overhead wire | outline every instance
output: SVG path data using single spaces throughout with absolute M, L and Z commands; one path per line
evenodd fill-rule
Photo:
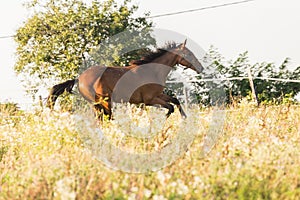
M 182 11 L 173 12 L 169 13 L 155 15 L 147 17 L 145 18 L 158 18 L 168 16 L 177 15 L 187 13 L 195 12 L 205 10 L 218 8 L 223 7 L 235 5 L 240 4 L 242 4 L 255 1 L 256 0 L 242 0 L 244 1 L 239 1 L 227 3 L 215 5 L 204 7 L 193 9 L 186 10 Z
M 8 35 L 6 36 L 0 36 L 0 39 L 4 39 L 11 38 L 15 37 L 15 35 Z
M 206 10 L 218 8 L 223 7 L 231 6 L 239 4 L 242 4 L 255 1 L 256 0 L 245 0 L 241 1 L 237 1 L 228 3 L 220 4 L 204 7 L 193 9 L 168 13 L 155 15 L 151 16 L 149 16 L 145 17 L 150 19 L 163 17 L 177 15 L 181 14 L 194 12 Z M 6 36 L 0 36 L 0 39 L 4 39 L 11 38 L 15 37 L 15 35 L 8 35 Z

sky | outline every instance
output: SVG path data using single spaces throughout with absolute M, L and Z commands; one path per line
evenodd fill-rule
M 291 58 L 291 69 L 300 65 L 300 0 L 257 0 L 252 2 L 224 7 L 157 18 L 152 19 L 156 28 L 174 31 L 186 36 L 201 46 L 204 50 L 208 50 L 211 45 L 218 49 L 219 51 L 227 60 L 236 58 L 242 52 L 249 51 L 249 58 L 251 63 L 264 62 L 273 62 L 278 65 L 287 57 Z M 18 103 L 29 104 L 31 98 L 24 98 L 25 92 L 20 82 L 14 73 L 13 68 L 15 61 L 15 53 L 16 45 L 12 38 L 0 38 L 0 102 L 7 101 L 13 101 Z M 161 14 L 198 8 L 227 3 L 234 2 L 240 0 L 132 0 L 140 7 L 136 14 L 138 16 L 146 12 L 150 12 L 152 16 Z M 22 5 L 24 1 L 20 0 L 11 0 L 9 1 L 0 1 L 0 37 L 10 35 L 14 35 L 17 30 L 29 16 L 29 12 Z

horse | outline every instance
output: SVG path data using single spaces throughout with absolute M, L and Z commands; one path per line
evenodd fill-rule
M 101 111 L 111 119 L 112 119 L 112 102 L 128 102 L 132 104 L 142 104 L 148 106 L 161 106 L 164 108 L 168 109 L 167 116 L 168 118 L 174 111 L 173 103 L 179 109 L 180 113 L 183 118 L 187 117 L 179 101 L 176 97 L 169 96 L 163 92 L 166 83 L 167 77 L 171 70 L 176 65 L 181 65 L 187 68 L 189 68 L 199 73 L 201 73 L 204 69 L 202 65 L 191 51 L 186 46 L 186 39 L 184 42 L 178 45 L 174 42 L 168 44 L 163 48 L 159 48 L 145 55 L 139 60 L 134 60 L 130 62 L 128 66 L 123 67 L 119 66 L 110 66 L 110 67 L 94 65 L 89 68 L 79 75 L 77 79 L 68 80 L 62 83 L 53 86 L 47 98 L 47 106 L 52 110 L 59 95 L 65 92 L 72 93 L 72 88 L 77 83 L 79 92 L 88 102 L 92 103 L 96 111 Z

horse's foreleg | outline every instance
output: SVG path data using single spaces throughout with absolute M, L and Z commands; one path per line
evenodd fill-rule
M 168 118 L 174 111 L 174 107 L 169 103 L 165 101 L 165 100 L 158 97 L 153 98 L 149 103 L 146 104 L 149 105 L 161 105 L 163 107 L 168 109 L 168 113 L 166 115 Z
M 165 94 L 162 94 L 158 97 L 160 98 L 167 102 L 170 102 L 176 105 L 179 110 L 182 117 L 185 118 L 187 117 L 178 99 L 173 97 L 171 97 Z
M 179 110 L 182 117 L 184 118 L 188 117 L 187 116 L 184 111 L 178 99 L 176 98 L 172 98 L 171 96 L 171 102 L 176 105 Z

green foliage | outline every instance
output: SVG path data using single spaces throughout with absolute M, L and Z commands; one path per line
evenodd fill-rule
M 132 14 L 137 10 L 137 6 L 130 6 L 128 0 L 119 5 L 116 0 L 110 0 L 104 1 L 94 0 L 89 4 L 83 2 L 78 0 L 49 0 L 45 1 L 33 0 L 27 4 L 30 9 L 33 10 L 33 14 L 17 32 L 15 39 L 18 45 L 17 50 L 17 62 L 15 66 L 15 71 L 24 77 L 25 84 L 29 87 L 33 87 L 42 84 L 47 85 L 47 81 L 51 80 L 56 82 L 77 77 L 84 62 L 90 51 L 96 47 L 106 39 L 119 33 L 125 31 L 135 31 L 144 30 L 144 35 L 148 36 L 144 42 L 146 45 L 155 43 L 148 33 L 149 28 L 152 24 L 143 17 L 134 18 Z M 116 57 L 114 61 L 122 64 L 126 64 L 126 58 L 121 59 Z M 124 56 L 134 57 L 135 51 Z
M 205 105 L 211 105 L 215 100 L 223 101 L 226 103 L 232 103 L 245 97 L 251 100 L 251 89 L 248 77 L 249 69 L 254 80 L 253 79 L 256 94 L 259 102 L 262 103 L 280 103 L 288 101 L 290 102 L 294 101 L 294 97 L 300 92 L 300 83 L 268 80 L 264 80 L 263 78 L 271 78 L 286 79 L 299 80 L 300 76 L 300 66 L 293 70 L 289 69 L 289 58 L 285 59 L 283 63 L 278 67 L 271 63 L 259 63 L 251 65 L 248 58 L 248 52 L 245 52 L 239 55 L 236 60 L 227 62 L 225 60 L 215 49 L 211 48 L 206 57 L 206 62 L 210 61 L 212 63 L 208 67 L 205 74 L 199 78 L 224 79 L 218 81 L 218 80 L 206 82 L 195 83 L 195 89 L 194 91 L 199 101 Z M 226 78 L 233 78 L 235 77 L 246 77 L 236 80 L 223 80 Z M 221 96 L 221 99 L 217 96 Z
M 3 146 L 3 148 L 1 145 L 0 150 L 0 162 L 1 162 L 3 157 L 6 152 L 7 154 L 8 148 L 7 146 Z
M 16 103 L 8 102 L 6 103 L 0 103 L 0 114 L 5 115 L 12 115 L 16 114 L 19 110 L 19 108 L 17 104 Z

